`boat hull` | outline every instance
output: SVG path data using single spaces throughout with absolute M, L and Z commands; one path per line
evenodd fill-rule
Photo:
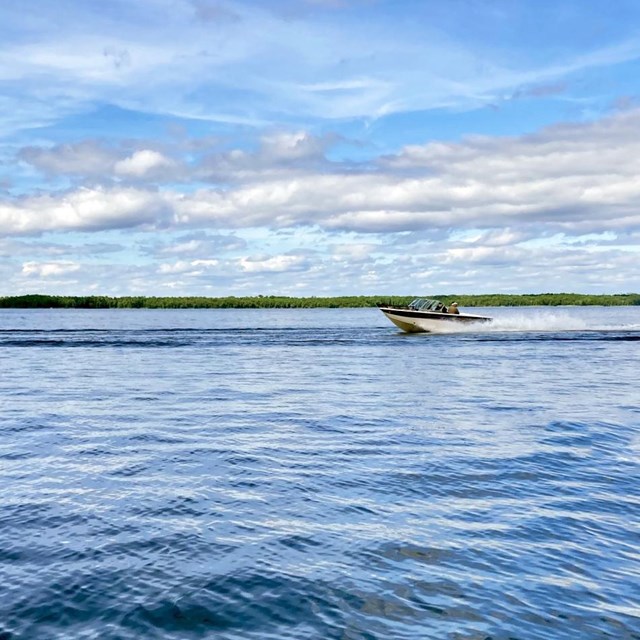
M 491 322 L 492 318 L 471 314 L 453 314 L 434 312 L 427 312 L 403 308 L 379 307 L 383 314 L 394 324 L 405 332 L 414 333 L 424 332 L 433 333 L 447 333 L 466 328 L 471 324 Z

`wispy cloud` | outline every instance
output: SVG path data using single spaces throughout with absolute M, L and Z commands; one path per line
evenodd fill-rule
M 6 96 L 17 95 L 10 83 L 18 83 L 21 100 L 42 111 L 39 122 L 68 111 L 70 102 L 82 110 L 100 101 L 148 112 L 187 118 L 253 122 L 272 121 L 293 115 L 305 118 L 369 118 L 404 110 L 411 111 L 446 107 L 471 108 L 502 95 L 533 95 L 543 87 L 559 87 L 576 73 L 637 60 L 640 54 L 637 38 L 549 60 L 506 58 L 502 50 L 483 46 L 481 65 L 472 45 L 446 35 L 435 21 L 405 30 L 401 39 L 374 18 L 368 21 L 340 23 L 337 15 L 323 14 L 322 18 L 286 20 L 257 3 L 205 2 L 167 4 L 150 0 L 130 6 L 121 20 L 101 5 L 74 5 L 73 19 L 67 25 L 55 20 L 56 5 L 41 4 L 42 16 L 50 16 L 56 29 L 40 28 L 37 40 L 7 38 L 0 53 L 0 76 Z

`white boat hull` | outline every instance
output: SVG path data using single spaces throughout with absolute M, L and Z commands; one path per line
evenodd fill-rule
M 409 309 L 398 309 L 391 307 L 380 307 L 380 309 L 388 319 L 405 332 L 414 333 L 418 332 L 441 333 L 448 333 L 468 329 L 470 323 L 482 323 L 491 322 L 491 318 L 472 314 L 457 314 L 422 312 Z

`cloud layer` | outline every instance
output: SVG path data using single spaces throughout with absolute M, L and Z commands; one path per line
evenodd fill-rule
M 236 150 L 189 165 L 186 159 L 173 160 L 152 149 L 138 150 L 121 158 L 89 143 L 49 150 L 26 149 L 20 156 L 36 168 L 74 176 L 86 166 L 86 178 L 101 174 L 103 185 L 6 200 L 0 204 L 0 230 L 5 234 L 37 234 L 46 231 L 91 231 L 138 228 L 147 230 L 193 228 L 237 229 L 259 227 L 287 228 L 305 226 L 359 233 L 394 233 L 446 229 L 489 229 L 537 227 L 538 232 L 574 235 L 612 231 L 637 232 L 640 222 L 640 141 L 635 134 L 640 126 L 640 110 L 633 110 L 587 124 L 554 126 L 536 134 L 514 138 L 476 137 L 457 143 L 433 143 L 406 147 L 396 154 L 380 157 L 358 168 L 351 163 L 329 162 L 323 154 L 326 144 L 305 133 L 271 136 L 255 154 Z M 225 181 L 217 186 L 203 186 L 188 192 L 165 185 L 158 187 L 152 179 L 174 170 L 183 182 Z
M 640 51 L 636 30 L 640 9 L 632 0 L 620 0 L 615 15 L 591 0 L 541 6 L 515 1 L 489 9 L 474 2 L 431 3 L 378 0 L 276 0 L 266 3 L 249 0 L 109 0 L 99 4 L 34 0 L 28 13 L 11 3 L 0 6 L 0 107 L 0 295 L 28 291 L 168 294 L 287 293 L 411 293 L 426 289 L 440 291 L 640 290 L 638 247 L 640 232 L 640 114 L 636 90 Z

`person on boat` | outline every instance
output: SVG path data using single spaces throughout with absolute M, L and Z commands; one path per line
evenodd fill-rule
M 457 302 L 453 302 L 448 308 L 448 313 L 451 314 L 459 314 L 458 304 Z

